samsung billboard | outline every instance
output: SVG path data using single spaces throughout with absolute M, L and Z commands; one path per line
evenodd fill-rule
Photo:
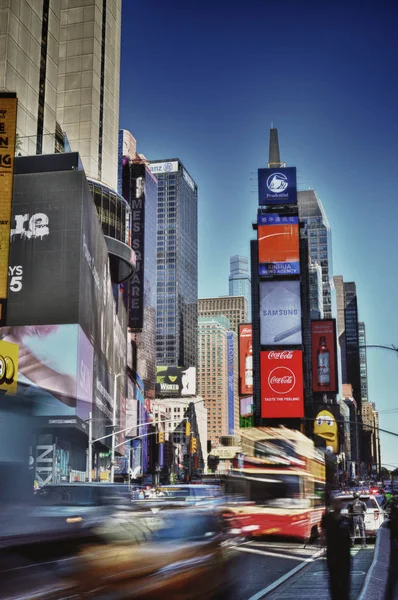
M 296 167 L 266 168 L 258 169 L 258 183 L 259 205 L 286 205 L 297 204 L 297 188 Z
M 262 346 L 302 345 L 302 324 L 300 291 L 300 282 L 295 280 L 289 281 L 283 281 L 274 280 L 260 282 L 260 342 Z

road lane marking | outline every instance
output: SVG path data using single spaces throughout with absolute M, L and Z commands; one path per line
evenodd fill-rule
M 284 558 L 292 560 L 300 561 L 304 558 L 302 556 L 287 554 L 277 553 L 269 551 L 263 550 L 259 550 L 254 548 L 246 547 L 238 547 L 237 549 L 240 551 L 252 553 L 261 555 L 278 557 L 280 558 Z
M 250 597 L 248 600 L 259 600 L 279 586 L 290 578 L 295 574 L 301 570 L 310 563 L 315 561 L 320 556 L 324 553 L 324 548 L 322 548 L 310 558 L 305 559 L 304 561 L 295 567 L 290 571 L 268 586 Z

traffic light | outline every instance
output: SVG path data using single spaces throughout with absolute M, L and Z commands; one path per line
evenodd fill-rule
M 158 434 L 158 444 L 164 443 L 165 439 L 165 435 L 163 431 L 159 431 Z
M 189 437 L 191 434 L 191 426 L 189 421 L 188 420 L 185 424 L 185 435 Z
M 191 454 L 195 454 L 197 450 L 197 440 L 195 437 L 191 437 L 190 442 L 190 452 Z

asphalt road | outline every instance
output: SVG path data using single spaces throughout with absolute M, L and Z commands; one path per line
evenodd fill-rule
M 302 544 L 282 542 L 274 542 L 254 541 L 243 544 L 240 549 L 238 584 L 231 600 L 258 600 L 264 595 L 259 592 L 269 595 L 273 590 L 273 584 L 280 581 L 284 576 L 288 576 L 295 568 L 304 563 L 303 574 L 306 570 L 306 566 L 314 565 L 313 560 L 321 553 L 318 545 L 306 547 Z M 327 575 L 326 570 L 324 574 L 320 573 L 325 582 L 327 588 Z M 317 568 L 323 570 L 322 560 Z M 291 573 L 292 577 L 296 577 L 296 573 Z M 287 583 L 282 585 L 287 585 L 290 579 L 286 579 Z M 369 549 L 373 552 L 373 545 Z M 353 554 L 359 551 L 355 549 Z

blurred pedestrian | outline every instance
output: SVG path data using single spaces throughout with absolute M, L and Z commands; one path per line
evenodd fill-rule
M 350 570 L 351 558 L 350 554 L 351 540 L 350 533 L 351 525 L 350 521 L 346 516 L 341 514 L 341 501 L 335 497 L 332 501 L 330 510 L 327 511 L 322 520 L 322 540 L 326 545 L 327 568 L 328 566 L 331 597 L 332 600 L 349 600 L 350 588 Z
M 357 527 L 358 529 L 362 544 L 362 548 L 366 548 L 365 521 L 365 515 L 367 508 L 365 503 L 360 499 L 360 495 L 357 491 L 354 495 L 354 500 L 348 506 L 348 512 L 352 519 L 352 530 L 353 542 L 355 542 Z

